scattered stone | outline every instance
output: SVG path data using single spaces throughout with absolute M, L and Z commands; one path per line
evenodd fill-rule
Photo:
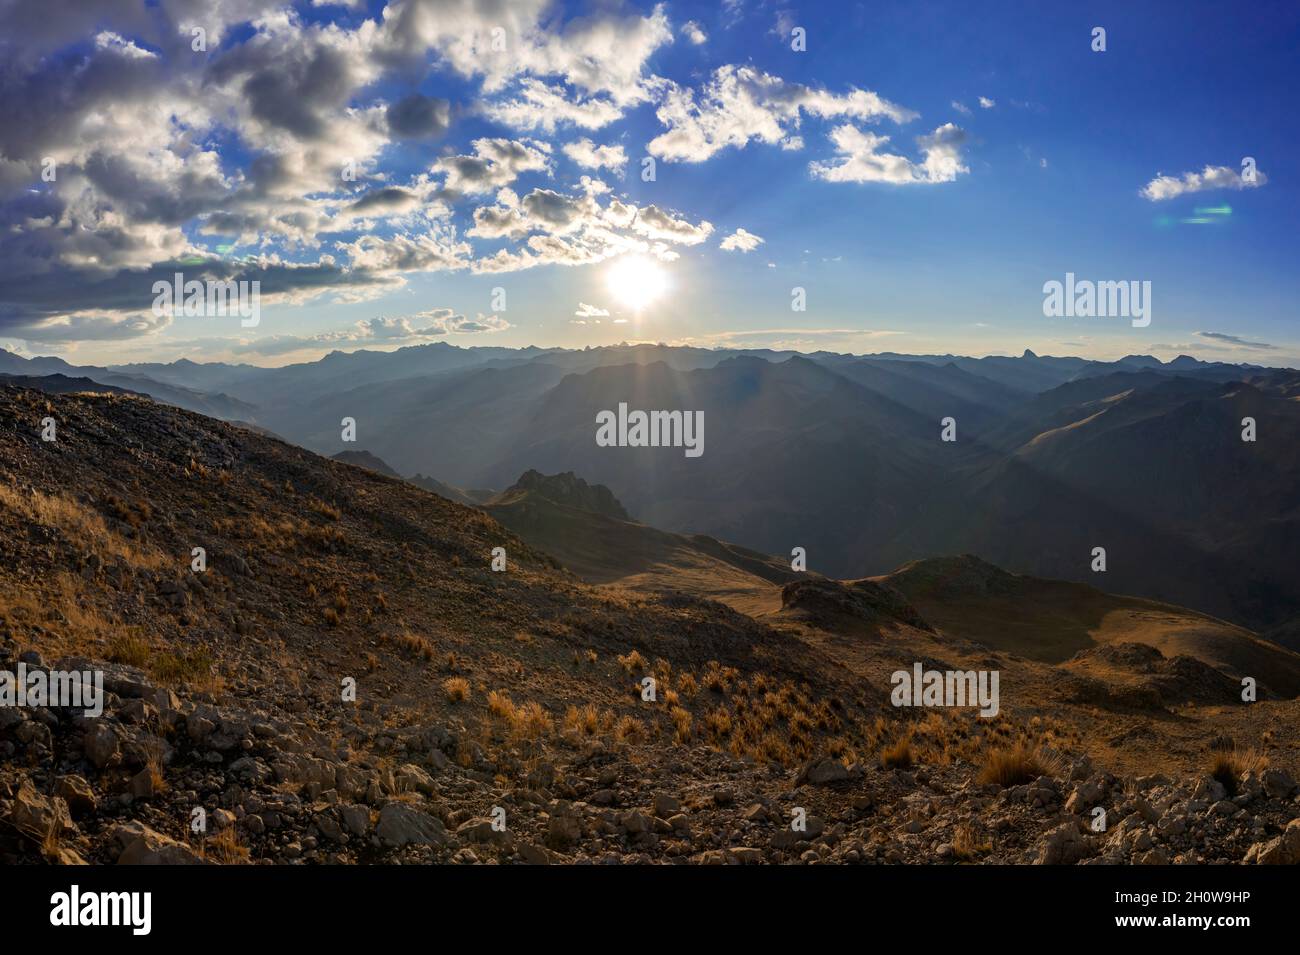
M 386 845 L 399 848 L 408 845 L 423 845 L 444 846 L 449 844 L 450 840 L 441 821 L 400 802 L 390 802 L 381 810 L 375 834 Z
M 64 800 L 68 805 L 73 817 L 76 818 L 94 813 L 98 807 L 98 800 L 89 784 L 83 777 L 73 774 L 58 776 L 55 781 L 54 794 Z
M 137 822 L 115 825 L 109 832 L 109 839 L 122 847 L 117 862 L 122 865 L 193 865 L 206 863 L 189 846 Z

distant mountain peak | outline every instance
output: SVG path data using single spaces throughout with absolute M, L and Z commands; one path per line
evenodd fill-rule
M 365 468 L 395 478 L 400 478 L 401 475 L 380 458 L 369 451 L 363 450 L 346 450 L 333 455 L 333 460 L 352 465 Z
M 1036 359 L 1038 356 L 1030 349 L 1026 348 L 1023 353 L 1021 357 L 1024 359 Z
M 1151 355 L 1131 354 L 1125 356 L 1119 360 L 1118 364 L 1142 367 L 1160 367 L 1163 363 L 1157 358 Z
M 603 485 L 588 483 L 570 471 L 547 476 L 531 468 L 500 496 L 502 500 L 523 492 L 531 492 L 556 503 L 628 522 L 631 518 L 609 488 Z

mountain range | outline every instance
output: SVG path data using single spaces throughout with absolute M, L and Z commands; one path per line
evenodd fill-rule
M 809 354 L 634 345 L 579 350 L 467 348 L 438 343 L 384 352 L 334 352 L 319 361 L 274 368 L 188 362 L 96 368 L 0 353 L 0 374 L 80 376 L 224 419 L 249 423 L 323 454 L 364 449 L 429 487 L 479 504 L 493 493 L 454 488 L 505 488 L 526 471 L 571 472 L 609 488 L 631 515 L 667 532 L 706 535 L 763 553 L 785 554 L 804 547 L 810 567 L 830 576 L 859 579 L 938 554 L 973 553 L 1014 572 L 1092 583 L 1101 589 L 1185 605 L 1294 644 L 1300 618 L 1300 535 L 1295 534 L 1300 492 L 1300 374 L 1293 370 L 1134 355 L 1114 362 L 1043 356 L 991 357 Z M 706 451 L 699 459 L 658 448 L 601 448 L 594 441 L 596 414 L 619 406 L 704 412 Z M 342 441 L 344 418 L 355 421 L 355 442 Z M 1245 418 L 1255 420 L 1255 441 L 1242 440 Z M 952 418 L 955 441 L 942 441 L 943 420 Z M 1094 570 L 1094 548 L 1105 550 L 1105 571 Z

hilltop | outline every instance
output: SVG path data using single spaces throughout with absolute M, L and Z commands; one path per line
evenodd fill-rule
M 570 473 L 547 476 L 529 470 L 518 482 L 483 505 L 489 514 L 587 581 L 648 593 L 671 591 L 715 599 L 748 614 L 779 607 L 780 585 L 800 576 L 774 558 L 703 535 L 673 534 L 633 520 L 606 486 L 592 485 Z

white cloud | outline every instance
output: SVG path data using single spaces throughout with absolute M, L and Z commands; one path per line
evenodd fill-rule
M 276 356 L 302 352 L 317 353 L 343 345 L 359 345 L 371 347 L 392 347 L 438 339 L 453 334 L 488 334 L 508 330 L 512 325 L 497 315 L 479 315 L 470 318 L 450 308 L 436 308 L 423 311 L 411 316 L 382 317 L 360 320 L 349 326 L 312 335 L 274 334 L 235 339 L 221 338 L 203 339 L 188 343 L 191 351 L 215 352 L 237 357 L 251 355 Z
M 719 245 L 720 249 L 728 251 L 738 251 L 747 253 L 752 251 L 766 240 L 747 231 L 743 228 L 738 228 L 734 233 L 724 238 Z
M 996 104 L 993 99 L 983 96 L 979 96 L 978 101 L 981 108 L 986 109 L 994 108 Z
M 708 37 L 701 25 L 697 21 L 689 20 L 684 23 L 680 29 L 680 33 L 690 42 L 695 45 L 701 45 L 707 42 Z
M 383 10 L 381 26 L 372 35 L 376 53 L 400 65 L 419 65 L 429 50 L 463 76 L 483 76 L 485 92 L 494 95 L 519 76 L 556 77 L 589 95 L 606 94 L 620 107 L 642 102 L 646 98 L 644 67 L 656 49 L 672 41 L 672 31 L 663 5 L 655 6 L 646 17 L 636 13 L 599 12 L 571 18 L 558 29 L 558 18 L 550 17 L 551 0 L 394 0 Z
M 1199 337 L 1221 343 L 1231 347 L 1250 350 L 1271 350 L 1277 347 L 1269 343 L 1248 340 L 1236 335 L 1217 332 L 1200 331 L 1196 333 Z
M 392 0 L 382 7 L 346 0 L 353 13 L 332 22 L 279 0 L 105 0 L 89 12 L 80 0 L 45 0 L 35 17 L 0 0 L 0 45 L 7 55 L 0 128 L 0 330 L 23 328 L 76 339 L 148 335 L 160 329 L 141 317 L 152 279 L 178 260 L 202 259 L 213 275 L 261 278 L 264 301 L 373 294 L 400 286 L 405 271 L 467 268 L 476 255 L 450 226 L 457 198 L 500 191 L 525 173 L 550 173 L 549 145 L 483 137 L 405 182 L 389 179 L 387 147 L 396 140 L 426 140 L 452 132 L 462 114 L 450 102 L 410 91 L 428 75 L 449 72 L 483 80 L 461 98 L 483 101 L 486 116 L 522 128 L 601 127 L 662 94 L 667 84 L 646 70 L 653 53 L 675 39 L 663 5 L 636 13 L 611 4 L 566 19 L 549 0 Z M 707 227 L 618 203 L 569 209 L 609 188 L 586 176 L 578 197 L 532 196 L 519 201 L 503 237 L 531 236 L 523 248 L 495 253 L 497 264 L 587 260 L 632 249 L 669 259 Z M 590 169 L 622 168 L 621 146 L 592 146 Z M 190 50 L 188 27 L 197 16 L 207 29 L 208 52 Z M 32 190 L 46 155 L 57 161 L 57 180 Z M 340 261 L 318 250 L 333 245 Z
M 902 124 L 918 115 L 881 98 L 873 92 L 858 89 L 839 95 L 788 82 L 749 66 L 720 66 L 699 92 L 671 84 L 656 115 L 668 130 L 647 144 L 648 153 L 668 161 L 700 162 L 729 147 L 742 148 L 753 139 L 773 145 L 787 138 L 799 125 L 803 113 L 825 118 L 848 117 L 865 121 L 886 118 Z
M 548 147 L 540 143 L 527 143 L 501 138 L 481 138 L 473 141 L 474 154 L 446 157 L 433 162 L 432 171 L 446 174 L 445 187 L 451 191 L 475 194 L 488 192 L 512 182 L 522 173 L 549 170 Z
M 968 173 L 969 169 L 962 164 L 961 147 L 965 140 L 965 132 L 954 124 L 948 123 L 917 139 L 924 158 L 919 164 L 903 156 L 879 151 L 889 142 L 889 137 L 860 130 L 850 124 L 839 125 L 830 135 L 838 156 L 835 161 L 810 163 L 809 169 L 814 178 L 835 182 L 883 182 L 899 184 L 954 182 L 958 175 Z
M 579 302 L 575 316 L 583 319 L 607 317 L 610 315 L 610 311 L 583 302 Z
M 436 308 L 423 311 L 410 316 L 391 318 L 380 317 L 356 322 L 351 328 L 315 337 L 320 341 L 384 341 L 439 337 L 449 334 L 493 332 L 502 331 L 511 327 L 510 323 L 496 315 L 486 316 L 480 313 L 473 319 L 448 308 Z
M 623 111 L 614 101 L 604 97 L 570 97 L 562 87 L 548 84 L 536 79 L 524 79 L 515 98 L 488 104 L 484 107 L 485 115 L 496 121 L 520 130 L 540 130 L 550 134 L 559 126 L 567 124 L 586 129 L 599 129 L 621 118 Z
M 1151 201 L 1161 201 L 1171 199 L 1181 195 L 1219 189 L 1241 189 L 1258 187 L 1268 181 L 1263 171 L 1255 171 L 1254 181 L 1249 181 L 1232 168 L 1225 166 L 1213 166 L 1207 165 L 1201 173 L 1191 172 L 1184 173 L 1180 178 L 1159 174 L 1141 190 L 1140 194 Z
M 459 269 L 467 266 L 472 251 L 468 243 L 451 241 L 428 235 L 396 235 L 390 238 L 382 238 L 372 235 L 363 236 L 351 243 L 339 243 L 339 248 L 349 254 L 352 267 L 370 272 L 389 273 Z
M 582 167 L 594 169 L 608 168 L 615 171 L 621 171 L 628 161 L 622 145 L 596 145 L 589 139 L 583 138 L 566 144 L 561 148 L 565 155 Z
M 474 211 L 474 225 L 467 234 L 481 238 L 503 238 L 524 241 L 515 249 L 503 249 L 474 261 L 472 269 L 480 274 L 516 271 L 546 264 L 575 265 L 595 263 L 626 252 L 651 255 L 668 262 L 679 257 L 673 246 L 692 246 L 703 242 L 714 230 L 708 221 L 693 223 L 652 205 L 641 207 L 610 197 L 602 206 L 598 192 L 588 190 L 578 195 L 566 195 L 549 189 L 535 189 L 521 199 L 509 189 L 501 189 L 494 205 L 480 207 Z
M 653 205 L 649 205 L 639 209 L 632 224 L 634 231 L 653 240 L 660 240 L 679 244 L 694 245 L 704 241 L 713 231 L 713 225 L 705 220 L 694 226 L 685 219 L 677 218 Z
M 964 104 L 954 99 L 951 104 L 952 108 L 962 114 L 968 116 L 972 114 L 972 112 L 970 108 Z

